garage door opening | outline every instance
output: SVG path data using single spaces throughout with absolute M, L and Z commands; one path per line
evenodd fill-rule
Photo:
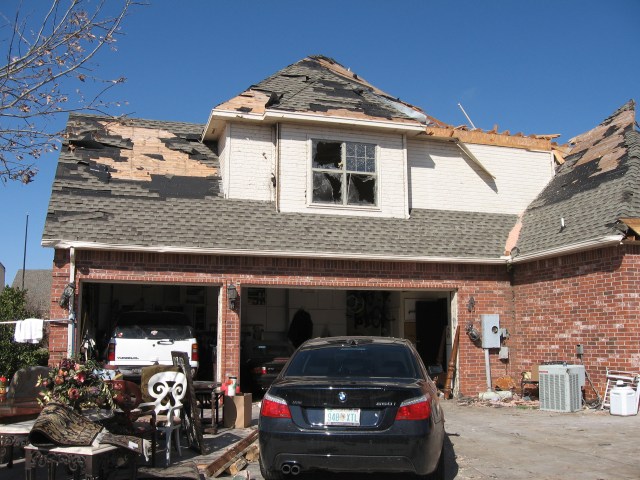
M 109 339 L 119 317 L 128 312 L 177 312 L 183 314 L 186 322 L 193 328 L 198 343 L 200 364 L 196 378 L 213 379 L 218 318 L 218 305 L 219 287 L 198 285 L 172 285 L 154 284 L 82 282 L 81 291 L 77 338 L 80 350 L 86 350 L 92 341 L 95 345 L 91 350 L 91 355 L 101 361 L 105 361 Z
M 294 347 L 291 330 L 301 313 L 311 321 L 311 337 L 354 336 L 375 336 L 407 338 L 415 344 L 426 365 L 440 365 L 446 370 L 451 341 L 450 334 L 451 302 L 452 292 L 348 289 L 350 290 L 277 288 L 245 285 L 242 290 L 240 314 L 241 318 L 241 390 L 259 394 L 261 388 L 269 384 L 258 377 L 266 372 L 272 355 L 268 354 L 262 355 L 268 351 L 278 352 L 283 356 Z

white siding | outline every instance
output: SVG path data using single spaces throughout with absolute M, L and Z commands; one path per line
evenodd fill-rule
M 536 152 L 512 148 L 467 144 L 467 149 L 497 178 L 493 179 L 471 160 L 453 143 L 413 140 L 409 140 L 408 146 L 410 208 L 419 208 L 513 214 L 520 214 L 553 177 L 553 160 L 550 152 Z
M 269 201 L 273 200 L 273 186 L 271 177 L 275 172 L 273 133 L 272 127 L 235 123 L 228 126 L 228 162 L 226 174 L 228 178 L 228 190 L 225 194 L 230 198 L 237 198 L 254 200 Z
M 402 218 L 407 216 L 408 210 L 406 199 L 405 161 L 402 134 L 378 134 L 369 132 L 351 131 L 338 129 L 288 125 L 282 125 L 280 139 L 280 210 L 288 212 L 312 212 L 321 214 L 398 217 Z M 376 208 L 360 208 L 311 205 L 306 192 L 311 188 L 310 182 L 311 168 L 311 139 L 321 139 L 370 143 L 378 146 L 376 151 L 378 186 L 378 204 Z

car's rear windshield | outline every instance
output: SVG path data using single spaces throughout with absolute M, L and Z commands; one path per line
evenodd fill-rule
M 124 325 L 116 327 L 114 334 L 115 338 L 140 339 L 164 339 L 181 340 L 194 338 L 194 334 L 192 328 L 187 325 L 143 324 L 135 325 Z
M 400 345 L 376 344 L 353 346 L 332 345 L 300 350 L 294 355 L 284 375 L 286 377 L 311 376 L 318 376 L 335 378 L 354 377 L 369 377 L 408 378 L 415 379 L 421 377 L 420 371 L 411 352 L 406 346 Z

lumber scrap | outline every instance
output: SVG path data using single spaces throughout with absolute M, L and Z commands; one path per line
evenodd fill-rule
M 258 461 L 260 453 L 259 446 L 257 443 L 253 443 L 249 448 L 247 451 L 244 456 L 247 461 L 250 462 Z
M 453 379 L 456 369 L 456 365 L 459 345 L 460 333 L 460 324 L 456 328 L 455 335 L 446 378 L 445 382 L 444 391 L 444 398 L 447 399 L 451 398 L 453 387 Z
M 236 475 L 237 474 L 245 468 L 248 464 L 247 460 L 243 457 L 241 456 L 225 470 L 228 474 L 232 475 Z
M 221 474 L 234 463 L 240 457 L 246 452 L 257 439 L 258 435 L 258 431 L 255 428 L 249 435 L 232 446 L 218 458 L 206 466 L 205 470 L 204 470 L 207 476 L 217 477 Z

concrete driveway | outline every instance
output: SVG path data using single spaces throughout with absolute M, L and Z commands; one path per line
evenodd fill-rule
M 619 417 L 610 415 L 608 411 L 588 410 L 572 413 L 558 413 L 541 411 L 536 408 L 485 404 L 465 404 L 450 400 L 442 403 L 445 411 L 447 437 L 445 447 L 447 479 L 494 479 L 605 480 L 640 479 L 640 416 Z M 331 480 L 365 480 L 390 479 L 387 475 L 375 476 L 318 474 L 314 475 L 299 475 L 296 479 Z M 249 469 L 251 479 L 262 479 L 257 463 L 251 463 Z
M 513 406 L 486 406 L 477 404 L 467 405 L 451 400 L 443 403 L 445 412 L 447 437 L 445 447 L 447 479 L 509 479 L 606 480 L 640 479 L 640 416 L 622 417 L 611 416 L 608 411 L 586 410 L 574 413 L 555 413 Z M 175 457 L 174 463 L 195 462 L 200 465 L 206 465 L 223 453 L 230 446 L 250 433 L 250 429 L 221 429 L 217 435 L 205 435 L 205 442 L 212 453 L 205 456 L 198 456 L 187 448 L 183 449 L 183 458 Z M 366 480 L 391 479 L 390 475 L 297 475 L 298 480 Z M 0 467 L 0 479 L 5 480 L 24 479 L 24 464 L 19 459 L 13 470 Z M 257 462 L 251 462 L 247 468 L 251 479 L 262 479 Z M 257 423 L 259 403 L 253 405 L 254 428 Z M 231 478 L 228 474 L 217 478 Z

